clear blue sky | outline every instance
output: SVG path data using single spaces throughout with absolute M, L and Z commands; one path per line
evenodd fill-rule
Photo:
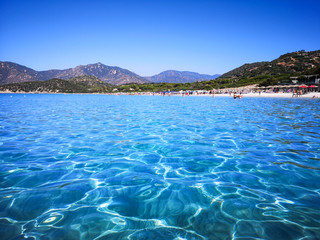
M 210 74 L 223 73 L 247 63 L 272 60 L 285 53 L 304 49 L 308 51 L 320 49 L 320 0 L 183 0 L 118 0 L 114 1 L 102 0 L 0 0 L 0 60 L 15 62 L 37 70 L 60 69 L 99 62 L 109 65 L 125 68 L 143 76 L 153 75 L 165 70 L 185 70 Z

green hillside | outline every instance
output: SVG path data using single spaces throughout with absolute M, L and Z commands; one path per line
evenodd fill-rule
M 21 92 L 38 92 L 61 93 L 86 93 L 103 92 L 107 92 L 111 90 L 112 86 L 109 84 L 107 84 L 93 76 L 81 76 L 83 77 L 78 77 L 67 80 L 56 79 L 52 79 L 45 81 L 34 81 L 19 83 L 8 84 L 0 86 L 0 91 Z
M 247 78 L 266 75 L 281 75 L 283 74 L 298 75 L 304 72 L 317 69 L 320 65 L 320 50 L 307 52 L 302 50 L 303 51 L 299 51 L 285 54 L 274 60 L 270 62 L 260 62 L 248 64 L 245 64 L 240 67 L 230 71 L 220 76 L 219 79 L 228 78 L 241 78 L 245 77 Z

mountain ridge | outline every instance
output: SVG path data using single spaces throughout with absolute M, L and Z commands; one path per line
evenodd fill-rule
M 75 77 L 90 75 L 94 76 L 102 80 L 107 83 L 117 85 L 125 84 L 130 83 L 147 83 L 148 81 L 140 76 L 126 69 L 118 67 L 113 67 L 105 65 L 101 63 L 90 64 L 86 65 L 79 65 L 74 68 L 62 69 L 63 70 L 55 69 L 43 71 L 38 71 L 16 63 L 10 62 L 0 62 L 0 85 L 14 83 L 18 83 L 32 81 L 43 81 L 56 78 L 66 80 L 70 78 Z
M 0 85 L 11 83 L 17 83 L 21 82 L 34 81 L 34 80 L 39 81 L 41 78 L 39 72 L 25 66 L 12 62 L 7 62 L 4 61 L 0 62 Z
M 130 83 L 146 83 L 147 80 L 136 74 L 126 69 L 121 68 L 116 66 L 108 66 L 99 62 L 94 64 L 81 65 L 74 67 L 76 68 L 71 68 L 63 70 L 53 70 L 41 71 L 40 73 L 44 75 L 48 78 L 53 78 L 51 74 L 53 73 L 55 78 L 65 79 L 69 79 L 71 77 L 90 75 L 94 76 L 106 82 L 111 84 L 118 85 Z
M 85 76 L 94 76 L 103 81 L 110 84 L 117 85 L 132 83 L 147 83 L 151 82 L 184 83 L 216 79 L 220 74 L 212 75 L 204 74 L 188 71 L 167 70 L 155 75 L 148 77 L 142 77 L 135 73 L 125 69 L 115 66 L 108 66 L 98 62 L 98 63 L 83 65 L 79 65 L 73 68 L 61 69 L 53 69 L 41 71 L 37 71 L 31 68 L 12 62 L 1 61 L 0 64 L 0 85 L 15 83 L 19 83 L 31 81 L 44 81 L 52 79 L 60 79 L 65 80 L 76 77 Z

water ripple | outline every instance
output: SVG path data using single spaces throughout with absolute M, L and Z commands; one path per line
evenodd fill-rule
M 9 239 L 171 239 L 320 239 L 320 181 L 319 177 L 320 161 L 320 105 L 318 100 L 292 99 L 243 99 L 237 102 L 230 98 L 184 97 L 147 97 L 88 95 L 12 95 L 0 94 L 0 239 Z

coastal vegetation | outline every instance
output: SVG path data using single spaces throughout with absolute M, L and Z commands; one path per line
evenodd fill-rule
M 123 92 L 156 92 L 171 91 L 206 90 L 243 87 L 244 86 L 252 85 L 267 86 L 276 85 L 280 83 L 292 83 L 290 77 L 294 76 L 298 83 L 306 80 L 303 74 L 297 75 L 284 74 L 280 75 L 266 75 L 253 77 L 233 78 L 218 79 L 206 81 L 202 81 L 190 83 L 148 83 L 140 84 L 136 83 L 126 84 L 118 86 L 109 84 L 93 76 L 86 76 L 71 78 L 67 80 L 57 79 L 53 79 L 45 81 L 35 81 L 2 85 L 0 87 L 0 92 L 34 92 L 41 93 L 39 92 L 58 93 L 100 93 Z
M 117 86 L 118 91 L 123 92 L 135 92 L 139 91 L 146 92 L 172 91 L 177 91 L 184 90 L 182 91 L 193 90 L 210 90 L 215 89 L 236 88 L 250 85 L 269 86 L 276 85 L 280 83 L 292 83 L 291 77 L 296 77 L 298 82 L 302 82 L 305 80 L 305 76 L 302 74 L 296 75 L 298 74 L 282 74 L 280 75 L 265 75 L 252 77 L 232 78 L 219 78 L 214 80 L 204 81 L 189 83 L 161 83 L 139 84 L 129 84 Z

